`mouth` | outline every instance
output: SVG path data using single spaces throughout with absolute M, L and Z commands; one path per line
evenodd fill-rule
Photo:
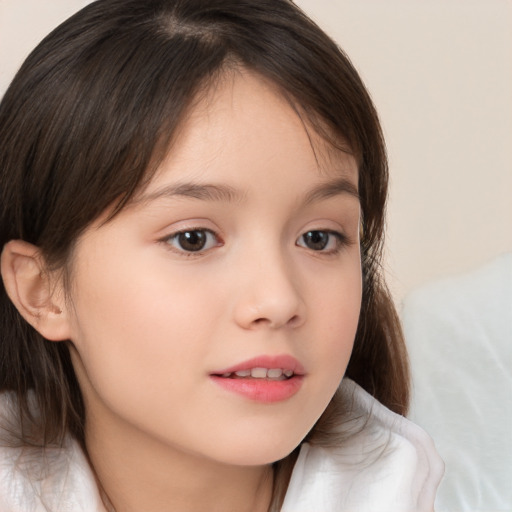
M 305 373 L 303 367 L 296 359 L 290 356 L 279 356 L 275 357 L 261 356 L 211 374 L 212 380 L 226 390 L 237 394 L 254 401 L 268 403 L 282 401 L 290 398 L 300 390 Z
M 246 369 L 233 372 L 227 372 L 220 375 L 215 375 L 218 377 L 233 379 L 262 379 L 276 381 L 283 381 L 294 377 L 295 375 L 294 371 L 290 369 L 256 367 L 254 368 Z

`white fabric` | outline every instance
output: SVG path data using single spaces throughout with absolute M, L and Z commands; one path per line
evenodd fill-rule
M 402 315 L 405 334 L 411 358 L 414 392 L 412 419 L 424 428 L 435 438 L 438 449 L 446 464 L 446 475 L 440 487 L 436 503 L 436 512 L 512 512 L 512 254 L 505 254 L 479 269 L 468 274 L 442 280 L 419 289 L 406 298 Z
M 353 402 L 350 428 L 354 433 L 336 449 L 319 448 L 304 443 L 294 469 L 283 507 L 281 512 L 432 512 L 436 490 L 443 473 L 444 466 L 435 449 L 433 442 L 425 432 L 406 419 L 391 412 L 353 382 L 345 379 L 342 389 L 347 401 Z
M 432 512 L 435 492 L 443 471 L 443 465 L 430 438 L 417 426 L 388 410 L 350 380 L 345 379 L 342 388 L 348 402 L 352 403 L 352 414 L 348 423 L 353 433 L 336 449 L 327 449 L 304 444 L 294 469 L 282 512 Z M 90 469 L 81 450 L 75 442 L 70 441 L 64 450 L 49 451 L 45 457 L 39 452 L 0 448 L 0 512 L 105 512 Z M 0 403 L 4 412 L 8 395 L 4 395 Z M 42 474 L 43 478 L 33 479 L 37 474 Z
M 44 453 L 38 448 L 8 448 L 0 445 L 0 512 L 105 512 L 91 469 L 80 447 L 75 441 L 68 439 L 64 449 L 47 449 Z M 12 396 L 8 393 L 2 393 L 0 400 L 0 421 L 2 425 L 12 425 Z

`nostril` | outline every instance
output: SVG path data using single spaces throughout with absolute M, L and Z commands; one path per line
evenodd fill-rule
M 270 323 L 270 320 L 266 318 L 258 318 L 254 320 L 255 325 L 256 324 L 259 324 Z
M 253 327 L 260 326 L 268 326 L 272 328 L 277 328 L 285 326 L 293 327 L 298 326 L 301 322 L 299 315 L 295 315 L 284 322 L 275 321 L 270 318 L 263 317 L 255 319 L 252 323 Z
M 289 326 L 293 327 L 298 325 L 301 321 L 299 316 L 298 315 L 294 315 L 293 317 L 289 319 L 288 324 Z

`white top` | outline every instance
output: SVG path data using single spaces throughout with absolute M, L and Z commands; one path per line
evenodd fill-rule
M 324 448 L 304 443 L 294 469 L 281 512 L 432 512 L 436 489 L 443 473 L 443 464 L 436 451 L 432 441 L 425 432 L 404 418 L 393 413 L 374 399 L 352 381 L 345 379 L 341 390 L 353 407 L 347 425 L 352 433 L 336 448 Z M 0 448 L 0 512 L 105 512 L 90 467 L 77 443 L 69 438 L 63 450 L 47 450 L 45 456 L 38 450 Z M 4 417 L 11 397 L 5 393 L 0 402 Z M 34 479 L 35 474 L 43 476 Z

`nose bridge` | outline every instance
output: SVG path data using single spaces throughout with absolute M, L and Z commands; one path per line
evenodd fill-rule
M 236 321 L 245 328 L 252 328 L 266 326 L 272 328 L 278 328 L 286 325 L 297 326 L 303 322 L 305 317 L 305 305 L 302 299 L 300 283 L 291 257 L 287 255 L 286 249 L 278 243 L 270 243 L 266 242 L 264 246 L 247 258 L 244 267 L 244 274 L 237 294 L 238 298 L 235 311 Z

